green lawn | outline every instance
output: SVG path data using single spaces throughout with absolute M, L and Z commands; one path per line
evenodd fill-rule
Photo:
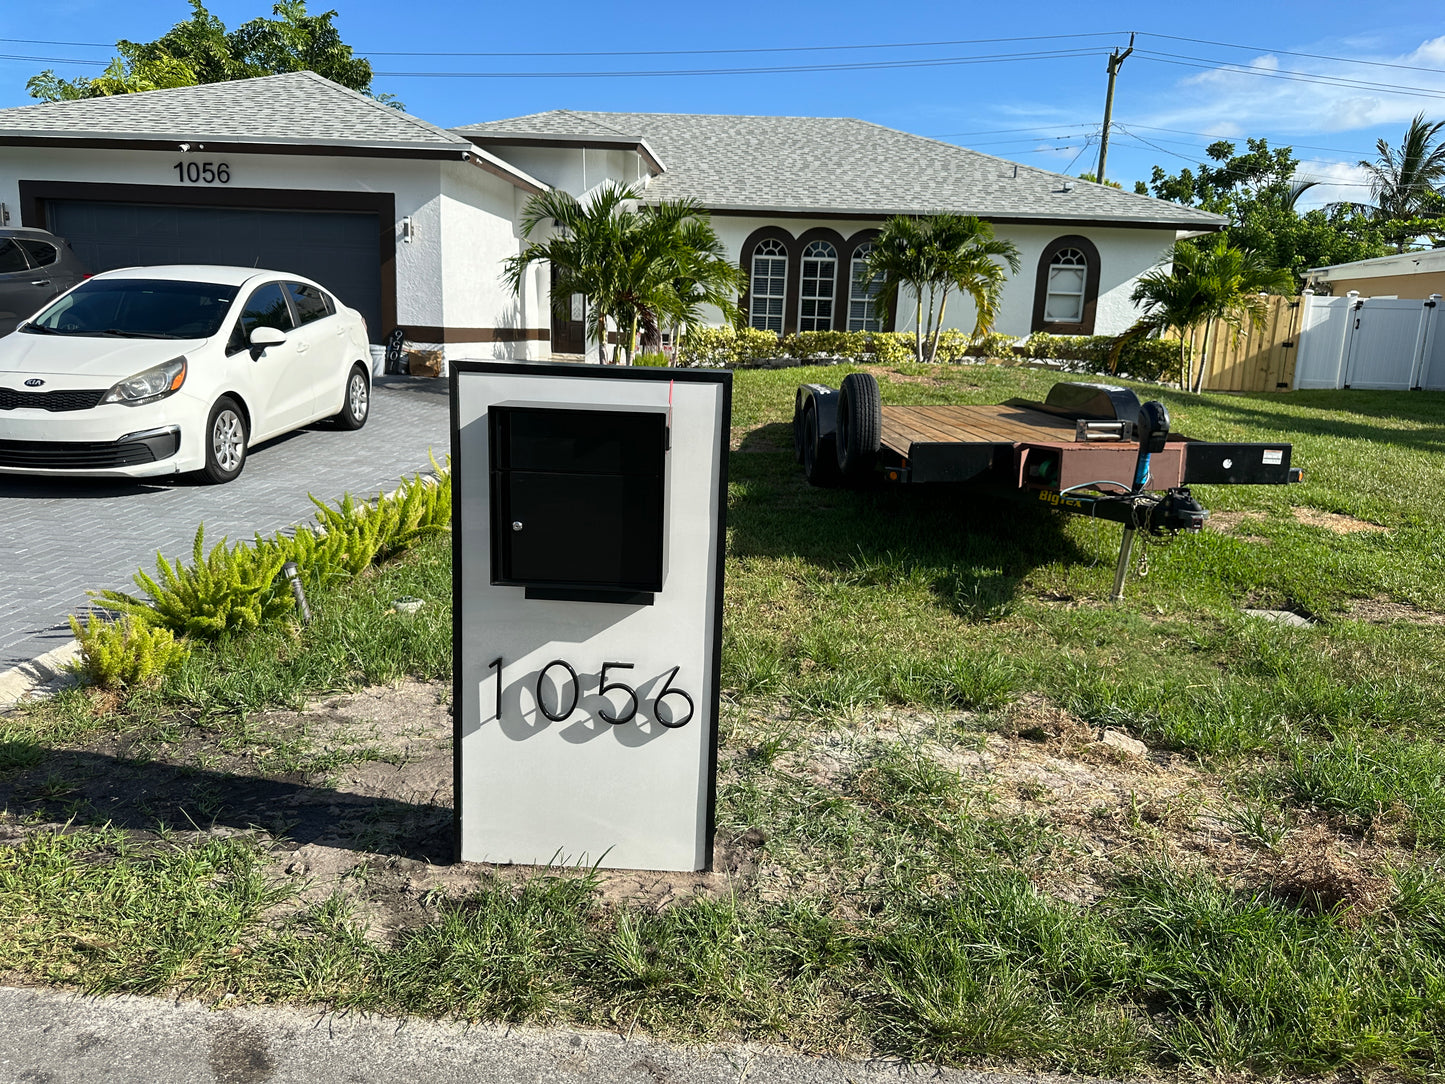
M 1168 404 L 1177 431 L 1201 438 L 1292 441 L 1305 485 L 1195 489 L 1224 526 L 1148 549 L 1148 576 L 1129 579 L 1123 604 L 1108 604 L 1120 529 L 1000 499 L 953 500 L 923 491 L 811 489 L 791 459 L 792 391 L 801 382 L 839 383 L 847 368 L 737 373 L 730 486 L 719 839 L 736 872 L 703 896 L 660 908 L 605 897 L 604 877 L 559 870 L 525 879 L 483 876 L 469 892 L 435 900 L 429 922 L 391 937 L 374 936 L 350 886 L 317 903 L 279 879 L 265 841 L 125 834 L 81 807 L 69 833 L 25 831 L 64 803 L 65 781 L 47 766 L 62 750 L 123 736 L 163 759 L 194 758 L 197 731 L 223 749 L 254 749 L 258 771 L 323 775 L 335 767 L 301 735 L 258 732 L 256 712 L 410 674 L 444 681 L 450 674 L 450 545 L 442 538 L 315 600 L 317 625 L 270 630 L 196 651 L 179 673 L 119 706 L 77 691 L 0 722 L 0 785 L 25 775 L 32 795 L 1 814 L 0 974 L 99 990 L 170 991 L 521 1021 L 564 1021 L 696 1039 L 748 1035 L 819 1051 L 880 1052 L 956 1064 L 1016 1064 L 1103 1074 L 1155 1071 L 1431 1079 L 1445 1063 L 1445 528 L 1431 498 L 1445 487 L 1445 394 L 1354 392 L 1195 396 L 1141 387 Z M 1015 367 L 905 367 L 880 374 L 885 403 L 987 403 L 1046 394 L 1054 375 Z M 1094 743 L 1105 726 L 1144 740 L 1152 753 L 1141 763 Z M 1241 615 L 1245 607 L 1295 610 L 1318 622 L 1300 630 Z M 430 600 L 416 621 L 401 627 L 385 611 L 401 593 Z

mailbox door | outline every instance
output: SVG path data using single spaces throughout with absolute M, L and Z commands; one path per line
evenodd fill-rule
M 498 533 L 501 579 L 507 582 L 583 586 L 602 586 L 654 592 L 661 591 L 663 478 L 643 475 L 583 474 L 507 471 L 499 479 L 504 508 Z

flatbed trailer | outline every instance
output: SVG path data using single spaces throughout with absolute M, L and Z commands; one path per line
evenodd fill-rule
M 865 372 L 846 375 L 840 389 L 807 383 L 797 390 L 793 425 L 796 456 L 811 484 L 860 486 L 881 484 L 980 488 L 1047 504 L 1061 511 L 1119 522 L 1124 526 L 1112 598 L 1121 599 L 1137 531 L 1158 537 L 1201 529 L 1209 513 L 1190 493 L 1190 484 L 1290 485 L 1303 481 L 1302 471 L 1291 465 L 1292 446 L 1285 442 L 1214 442 L 1195 440 L 1171 432 L 1167 408 L 1155 400 L 1141 405 L 1132 390 L 1119 386 L 1078 382 L 1057 382 L 1043 402 L 1015 399 L 1000 405 L 884 406 L 876 380 Z

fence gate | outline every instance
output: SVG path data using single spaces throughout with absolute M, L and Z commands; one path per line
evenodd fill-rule
M 1362 389 L 1408 389 L 1417 387 L 1425 336 L 1428 330 L 1427 318 L 1433 313 L 1417 299 L 1370 298 L 1357 300 L 1351 312 L 1344 369 L 1343 387 Z
M 1301 298 L 1270 295 L 1264 299 L 1266 307 L 1263 326 L 1247 325 L 1239 331 L 1217 320 L 1211 334 L 1212 341 L 1205 363 L 1203 389 L 1211 391 L 1282 391 L 1290 389 L 1295 376 L 1297 333 L 1301 308 Z M 1203 326 L 1194 329 L 1194 342 L 1202 342 Z

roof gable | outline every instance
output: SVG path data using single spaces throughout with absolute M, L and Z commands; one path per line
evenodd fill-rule
M 508 136 L 564 139 L 615 139 L 620 135 L 649 142 L 669 168 L 649 185 L 648 198 L 694 198 L 713 211 L 751 211 L 778 214 L 837 214 L 879 216 L 950 211 L 1001 221 L 1070 222 L 1201 230 L 1218 229 L 1226 220 L 1214 214 L 1015 163 L 956 146 L 852 118 L 772 117 L 651 113 L 608 113 L 559 110 L 457 128 L 455 132 L 488 136 L 500 143 Z

